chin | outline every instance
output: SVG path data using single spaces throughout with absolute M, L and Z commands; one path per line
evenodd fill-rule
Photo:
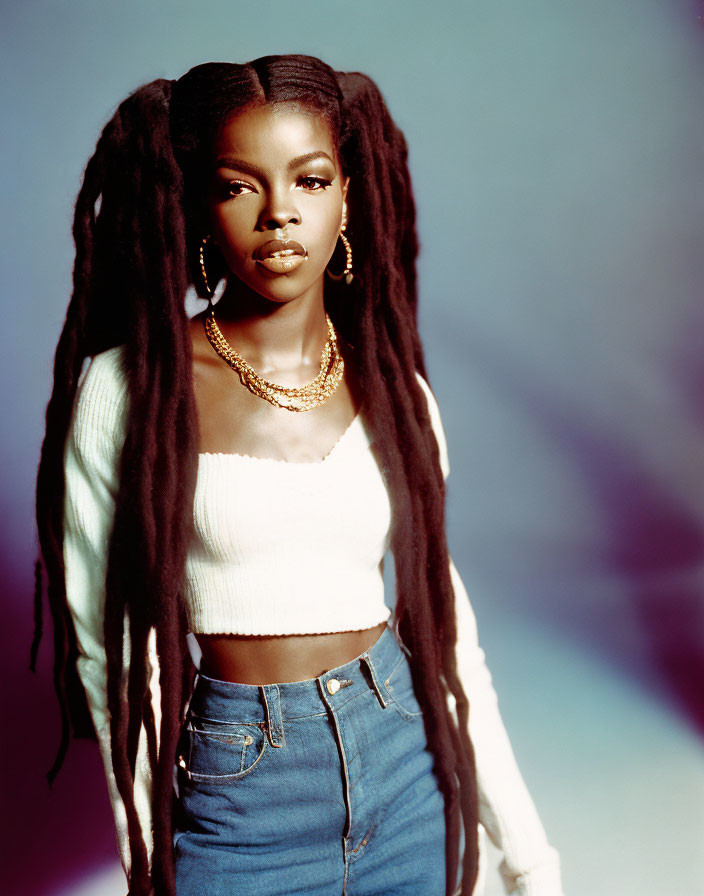
M 310 282 L 307 277 L 304 283 L 294 276 L 279 275 L 276 279 L 269 279 L 264 283 L 260 281 L 246 283 L 250 288 L 269 301 L 279 304 L 283 304 L 301 298 L 315 289 L 317 280 Z
M 261 298 L 275 305 L 282 305 L 295 301 L 305 295 L 309 287 L 303 289 L 293 284 L 286 285 L 282 284 L 278 288 L 272 289 L 270 285 L 269 288 L 264 288 L 260 285 L 248 284 L 252 290 L 256 292 Z

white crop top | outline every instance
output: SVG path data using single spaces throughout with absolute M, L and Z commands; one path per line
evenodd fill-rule
M 195 537 L 187 558 L 185 592 L 192 632 L 283 635 L 346 631 L 370 628 L 387 619 L 390 612 L 384 601 L 382 561 L 388 547 L 391 510 L 387 493 L 370 447 L 370 437 L 359 413 L 329 453 L 319 462 L 292 462 L 233 454 L 200 453 L 194 507 Z
M 194 504 L 194 537 L 188 553 L 184 585 L 192 632 L 259 634 L 310 633 L 368 629 L 390 616 L 384 597 L 382 562 L 389 540 L 390 504 L 362 416 L 358 415 L 322 461 L 298 463 L 232 454 L 200 454 Z M 64 554 L 67 600 L 76 631 L 79 654 L 77 663 L 98 738 L 113 809 L 122 864 L 129 879 L 130 854 L 125 811 L 112 770 L 104 631 L 105 577 L 128 402 L 122 347 L 115 347 L 94 357 L 82 373 L 65 447 Z M 499 711 L 491 677 L 477 639 L 476 621 L 462 581 L 450 559 L 458 632 L 456 652 L 458 672 L 471 705 L 469 732 L 474 746 L 480 802 L 480 836 L 485 831 L 505 856 L 500 868 L 507 891 L 526 896 L 562 896 L 558 854 L 549 844 L 534 805 L 518 769 Z M 149 857 L 152 853 L 151 780 L 145 730 L 142 726 L 135 773 L 135 801 Z M 438 406 L 427 383 L 419 376 L 437 440 L 444 476 L 450 471 Z M 150 688 L 158 738 L 161 713 L 158 659 L 153 628 L 149 637 Z M 125 670 L 129 663 L 129 629 L 125 625 Z M 484 849 L 480 847 L 480 878 L 475 893 L 481 893 Z

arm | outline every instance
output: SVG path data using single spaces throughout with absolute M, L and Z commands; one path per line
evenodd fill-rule
M 479 645 L 476 621 L 466 590 L 451 558 L 450 571 L 454 592 L 457 623 L 457 645 L 456 649 L 458 673 L 470 703 L 469 732 L 474 747 L 479 795 L 479 819 L 493 844 L 502 851 L 504 856 L 500 869 L 507 891 L 525 896 L 562 896 L 558 853 L 548 842 L 536 809 L 520 773 L 499 711 L 497 697 L 483 651 Z M 437 403 L 427 383 L 417 375 L 428 400 L 429 413 L 438 443 L 441 466 L 445 479 L 450 475 L 446 442 Z M 454 712 L 454 698 L 449 694 L 448 703 Z
M 114 503 L 118 488 L 118 465 L 124 434 L 126 387 L 120 367 L 118 349 L 112 349 L 92 359 L 81 378 L 65 447 L 64 557 L 67 601 L 76 632 L 78 648 L 77 670 L 85 690 L 103 761 L 114 818 L 121 861 L 128 881 L 131 861 L 125 809 L 117 787 L 112 767 L 109 714 L 107 707 L 107 672 L 104 635 L 105 582 L 108 544 L 114 520 Z M 135 771 L 135 802 L 149 856 L 152 852 L 151 806 L 151 775 L 147 753 L 146 732 L 142 725 Z M 158 736 L 160 716 L 158 669 L 153 629 L 149 637 L 150 685 Z M 126 682 L 129 666 L 129 630 L 126 618 L 125 627 L 123 678 Z

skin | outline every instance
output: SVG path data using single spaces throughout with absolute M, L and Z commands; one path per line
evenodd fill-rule
M 211 175 L 205 210 L 212 237 L 231 271 L 226 291 L 215 307 L 215 318 L 224 336 L 259 374 L 283 386 L 302 386 L 316 377 L 327 334 L 324 306 L 324 272 L 334 250 L 342 223 L 346 221 L 349 178 L 344 177 L 327 124 L 321 116 L 291 103 L 254 107 L 224 122 L 211 150 Z M 320 406 L 300 414 L 274 406 L 252 394 L 206 341 L 201 314 L 191 321 L 194 382 L 201 452 L 237 453 L 301 463 L 316 462 L 326 456 L 359 411 L 359 392 L 354 358 L 348 346 L 340 345 L 345 363 L 344 378 L 333 395 Z M 201 670 L 210 677 L 249 684 L 263 684 L 310 679 L 359 655 L 375 642 L 386 625 L 382 623 L 368 630 L 326 634 L 277 636 L 196 635 L 203 654 Z M 300 242 L 309 256 L 295 271 L 274 274 L 255 261 L 254 250 L 269 240 L 282 237 Z M 292 167 L 292 161 L 312 153 L 325 154 Z

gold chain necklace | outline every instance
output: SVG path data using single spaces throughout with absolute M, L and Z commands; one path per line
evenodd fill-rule
M 258 374 L 227 341 L 216 323 L 212 307 L 210 311 L 203 319 L 205 332 L 209 342 L 218 355 L 238 374 L 241 382 L 252 393 L 276 406 L 296 412 L 309 410 L 321 404 L 334 393 L 341 382 L 344 370 L 344 363 L 337 344 L 337 336 L 329 316 L 326 314 L 328 337 L 322 353 L 319 373 L 314 380 L 302 387 L 285 387 L 265 379 Z

